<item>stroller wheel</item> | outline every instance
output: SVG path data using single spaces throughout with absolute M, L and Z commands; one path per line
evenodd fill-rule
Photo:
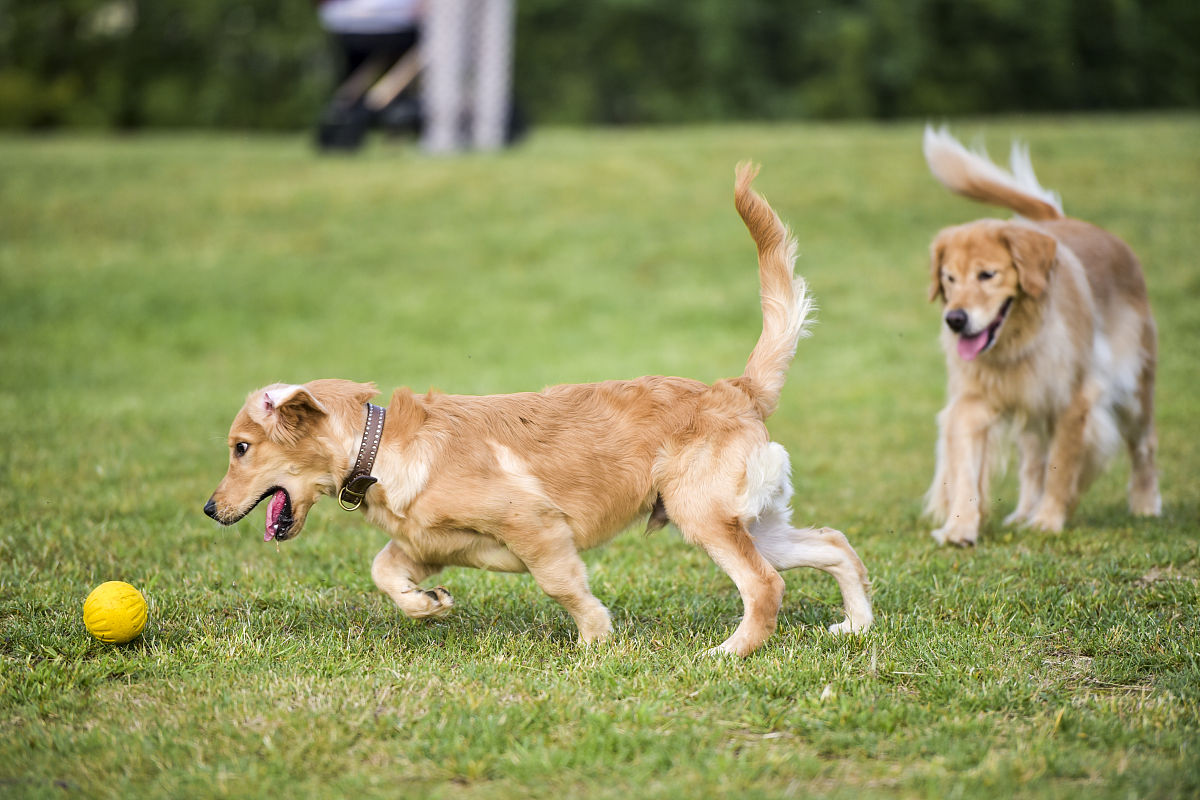
M 360 105 L 347 109 L 328 110 L 319 123 L 317 133 L 317 144 L 320 149 L 329 151 L 333 150 L 352 151 L 361 147 L 370 126 L 370 113 Z

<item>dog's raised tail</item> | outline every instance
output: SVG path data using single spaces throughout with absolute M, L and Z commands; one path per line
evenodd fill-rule
M 992 162 L 982 150 L 968 150 L 943 127 L 937 128 L 927 125 L 924 133 L 923 150 L 928 165 L 935 178 L 953 192 L 983 203 L 1005 207 L 1030 220 L 1051 220 L 1064 218 L 1060 197 L 1041 186 L 1034 172 L 1027 147 L 1014 140 L 1010 157 L 1010 173 L 1004 170 Z
M 757 246 L 758 253 L 763 329 L 759 339 L 748 360 L 743 376 L 748 382 L 747 389 L 764 419 L 775 411 L 799 339 L 807 333 L 807 322 L 812 306 L 804 279 L 793 274 L 798 243 L 765 199 L 750 187 L 760 167 L 744 161 L 736 167 L 735 205 Z

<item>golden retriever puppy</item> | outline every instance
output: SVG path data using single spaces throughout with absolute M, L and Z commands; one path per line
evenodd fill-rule
M 1026 149 L 1014 143 L 1009 173 L 978 152 L 968 151 L 944 129 L 926 127 L 923 152 L 934 176 L 952 191 L 978 201 L 1008 208 L 1020 215 L 1011 220 L 984 219 L 941 230 L 932 242 L 930 299 L 944 301 L 942 340 L 948 372 L 948 403 L 939 416 L 936 473 L 927 497 L 927 510 L 941 526 L 931 533 L 939 543 L 974 544 L 988 505 L 988 448 L 1001 445 L 1002 434 L 1015 431 L 1020 455 L 1018 504 L 1004 522 L 1051 532 L 1060 531 L 1086 487 L 1124 440 L 1133 464 L 1127 499 L 1134 514 L 1157 515 L 1162 511 L 1155 467 L 1156 440 L 1153 413 L 1156 356 L 1156 331 L 1139 262 L 1126 243 L 1096 226 L 1064 216 L 1058 196 L 1039 185 Z
M 221 524 L 233 524 L 267 498 L 265 539 L 285 540 L 299 533 L 313 504 L 323 495 L 336 495 L 347 509 L 357 508 L 392 537 L 373 562 L 372 579 L 411 618 L 447 614 L 454 602 L 444 587 L 424 589 L 419 584 L 448 565 L 527 573 L 571 614 L 584 644 L 607 638 L 612 630 L 609 612 L 591 592 L 579 551 L 602 544 L 640 519 L 653 531 L 672 521 L 687 541 L 701 546 L 735 583 L 745 607 L 742 621 L 716 651 L 744 656 L 758 648 L 775 628 L 785 585 L 778 571 L 804 566 L 830 572 L 841 588 L 846 620 L 829 627 L 833 633 L 863 631 L 873 622 L 866 569 L 842 533 L 828 528 L 795 528 L 791 525 L 789 456 L 781 445 L 771 442 L 764 421 L 774 410 L 811 305 L 803 279 L 793 275 L 796 243 L 773 210 L 750 186 L 758 168 L 741 164 L 736 173 L 735 204 L 757 245 L 764 327 L 742 376 L 707 385 L 685 378 L 657 377 L 549 387 L 541 392 L 494 396 L 458 396 L 396 389 L 386 410 L 369 404 L 376 386 L 341 380 L 319 380 L 301 385 L 276 384 L 251 393 L 229 430 L 229 468 L 204 510 Z

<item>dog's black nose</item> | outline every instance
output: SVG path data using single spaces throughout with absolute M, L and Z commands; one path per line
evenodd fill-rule
M 960 332 L 966 327 L 968 320 L 968 315 L 963 309 L 954 309 L 946 313 L 944 318 L 947 325 L 952 331 L 956 333 Z
M 210 497 L 204 507 L 204 513 L 213 519 L 217 519 L 217 508 L 214 500 Z

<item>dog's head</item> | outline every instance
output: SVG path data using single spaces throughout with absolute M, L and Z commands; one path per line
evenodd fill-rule
M 228 437 L 229 459 L 228 471 L 204 507 L 205 513 L 225 526 L 238 522 L 263 500 L 268 499 L 264 540 L 285 540 L 298 535 L 312 506 L 321 495 L 332 493 L 347 473 L 355 441 L 363 423 L 363 404 L 376 393 L 375 385 L 336 380 L 320 380 L 301 385 L 275 384 L 251 393 L 233 421 Z
M 1014 314 L 1014 305 L 1026 298 L 1039 299 L 1044 294 L 1056 254 L 1056 241 L 1052 237 L 1026 225 L 992 220 L 985 220 L 942 230 L 931 245 L 931 275 L 930 300 L 942 299 L 944 304 L 943 321 L 957 338 L 956 348 L 960 358 L 970 361 L 989 350 L 999 341 L 1006 321 Z

